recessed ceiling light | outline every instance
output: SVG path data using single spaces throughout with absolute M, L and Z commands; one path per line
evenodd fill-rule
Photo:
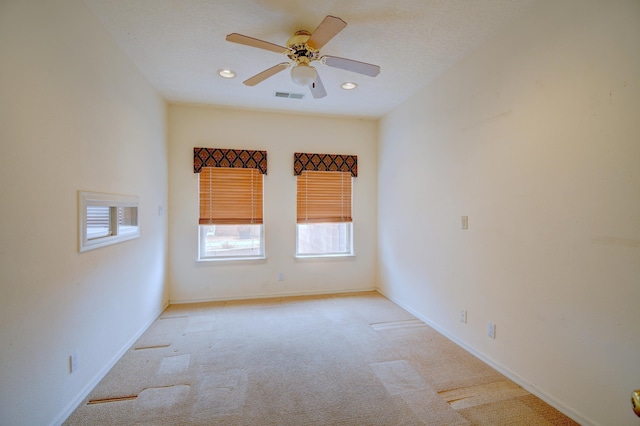
M 346 82 L 341 85 L 341 87 L 345 90 L 352 90 L 356 88 L 357 86 L 357 84 L 352 82 Z
M 217 72 L 219 76 L 229 79 L 234 78 L 236 75 L 237 74 L 233 71 L 229 69 L 219 69 Z

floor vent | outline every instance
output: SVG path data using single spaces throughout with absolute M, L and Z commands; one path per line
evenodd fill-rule
M 299 99 L 303 99 L 305 95 L 301 93 L 297 93 L 283 92 L 276 91 L 274 96 L 277 97 L 284 98 Z

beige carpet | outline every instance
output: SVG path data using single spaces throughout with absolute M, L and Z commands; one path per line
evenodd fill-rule
M 123 357 L 67 420 L 65 425 L 214 425 L 572 425 L 576 423 L 510 381 L 378 293 L 369 293 L 209 303 L 170 306 Z

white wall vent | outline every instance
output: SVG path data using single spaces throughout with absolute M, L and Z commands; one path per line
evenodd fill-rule
M 284 92 L 276 91 L 274 95 L 276 97 L 284 98 L 299 99 L 303 99 L 305 95 L 301 93 L 296 93 Z

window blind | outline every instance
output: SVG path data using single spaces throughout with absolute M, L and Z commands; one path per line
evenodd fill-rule
M 348 222 L 352 222 L 352 177 L 350 172 L 302 171 L 297 178 L 297 223 Z
M 245 224 L 263 224 L 263 176 L 259 169 L 245 168 L 202 167 L 199 176 L 200 218 L 198 223 L 202 225 Z

